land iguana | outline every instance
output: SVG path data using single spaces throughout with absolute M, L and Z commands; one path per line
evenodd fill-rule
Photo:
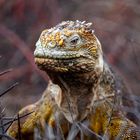
M 20 131 L 23 140 L 32 140 L 36 134 L 36 130 L 40 130 L 40 138 L 44 136 L 48 139 L 56 139 L 56 133 L 59 134 L 60 139 L 88 139 L 131 140 L 136 140 L 140 139 L 140 133 L 135 124 L 127 118 L 125 113 L 122 108 L 122 100 L 123 86 L 120 82 L 104 59 L 101 44 L 91 28 L 91 23 L 89 23 L 78 21 L 64 21 L 52 28 L 44 30 L 41 34 L 39 39 L 36 44 L 36 48 L 34 52 L 35 62 L 40 69 L 46 72 L 51 79 L 46 90 L 40 100 L 35 103 L 24 108 L 19 113 L 20 116 L 32 112 L 31 114 L 20 119 Z M 18 126 L 18 122 L 14 122 L 8 131 L 8 134 L 17 139 L 19 131 Z M 77 129 L 71 129 L 72 127 Z

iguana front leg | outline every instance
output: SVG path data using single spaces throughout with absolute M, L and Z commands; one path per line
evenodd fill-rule
M 60 94 L 61 90 L 59 87 L 60 86 L 55 85 L 50 82 L 47 89 L 45 91 L 41 99 L 37 102 L 26 107 L 19 111 L 19 116 L 21 116 L 21 117 L 27 114 L 28 114 L 27 116 L 20 119 L 20 132 L 22 136 L 22 140 L 32 140 L 34 136 L 34 131 L 36 128 L 40 130 L 41 131 L 41 135 L 45 135 L 42 133 L 44 133 L 46 125 L 46 122 L 50 127 L 54 127 L 55 123 L 55 119 L 54 115 L 57 111 L 56 110 L 56 105 L 54 101 L 54 100 L 57 100 L 59 102 L 61 96 L 56 96 L 58 98 L 56 99 L 55 99 L 55 95 L 58 95 Z M 18 132 L 19 134 L 18 125 L 18 121 L 15 121 L 9 129 L 8 132 L 8 134 L 14 138 L 18 139 Z M 28 113 L 32 113 L 30 114 Z
M 91 125 L 89 127 L 94 133 L 99 135 L 102 136 L 103 140 L 140 140 L 140 131 L 133 122 L 126 118 L 122 112 L 117 109 L 118 110 L 113 109 L 115 110 L 110 109 L 110 108 L 107 102 L 104 101 L 104 102 L 97 104 L 99 105 L 95 108 L 93 114 L 92 112 L 89 118 L 90 122 L 89 124 Z

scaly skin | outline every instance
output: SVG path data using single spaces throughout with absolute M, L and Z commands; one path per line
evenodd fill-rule
M 32 105 L 26 107 L 22 109 L 18 114 L 22 115 L 29 112 L 35 111 L 25 118 L 21 118 L 21 129 L 22 139 L 31 140 L 33 139 L 34 131 L 37 127 L 40 131 L 40 135 L 42 138 L 45 134 L 49 138 L 50 130 L 57 128 L 61 128 L 61 134 L 58 136 L 65 138 L 71 138 L 68 136 L 74 136 L 70 139 L 80 139 L 80 133 L 73 135 L 69 135 L 70 129 L 73 125 L 80 126 L 84 134 L 84 139 L 97 139 L 101 137 L 105 139 L 116 140 L 114 139 L 125 140 L 136 140 L 140 139 L 139 136 L 140 133 L 135 124 L 125 117 L 125 112 L 121 111 L 122 102 L 121 95 L 124 91 L 123 92 L 123 88 L 108 65 L 103 58 L 102 50 L 100 42 L 94 34 L 94 31 L 90 27 L 92 24 L 78 21 L 67 21 L 61 23 L 50 29 L 44 30 L 36 44 L 36 49 L 34 53 L 35 58 L 35 62 L 41 70 L 45 71 L 49 76 L 51 80 L 48 86 L 41 99 L 36 103 Z M 18 139 L 18 126 L 16 121 L 10 128 L 8 132 L 14 138 Z M 86 124 L 83 122 L 87 122 Z

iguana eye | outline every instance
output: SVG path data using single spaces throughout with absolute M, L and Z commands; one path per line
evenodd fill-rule
M 70 38 L 70 45 L 73 46 L 78 45 L 80 42 L 80 37 L 77 35 Z
M 54 48 L 56 44 L 54 41 L 52 41 L 47 44 L 49 48 Z

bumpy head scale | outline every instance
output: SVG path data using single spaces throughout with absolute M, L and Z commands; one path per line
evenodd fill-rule
M 57 44 L 59 47 L 63 47 L 64 45 L 64 41 L 65 39 L 73 34 L 73 32 L 76 32 L 82 35 L 84 35 L 88 36 L 93 35 L 94 31 L 89 27 L 93 24 L 91 23 L 87 23 L 84 21 L 82 22 L 77 20 L 77 21 L 73 22 L 75 21 L 64 21 L 61 23 L 50 29 L 47 29 L 43 31 L 40 37 L 40 39 L 42 46 L 46 47 L 47 46 L 48 46 L 47 42 L 48 44 L 49 42 L 49 47 L 55 47 Z

